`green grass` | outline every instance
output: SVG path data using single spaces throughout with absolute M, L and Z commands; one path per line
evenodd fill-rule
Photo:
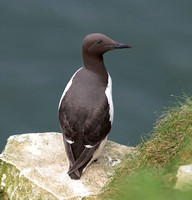
M 185 95 L 181 98 L 177 98 L 177 103 L 174 108 L 165 109 L 157 122 L 149 140 L 145 138 L 143 142 L 136 147 L 137 153 L 135 157 L 130 161 L 129 155 L 116 171 L 110 183 L 99 197 L 99 199 L 109 199 L 122 200 L 126 199 L 131 200 L 171 200 L 192 200 L 192 192 L 184 192 L 178 191 L 173 188 L 175 184 L 177 171 L 180 165 L 191 164 L 192 162 L 192 98 Z

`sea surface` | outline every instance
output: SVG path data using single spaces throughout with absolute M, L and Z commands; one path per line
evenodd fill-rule
M 3 149 L 9 136 L 16 134 L 52 131 L 60 132 L 57 109 L 60 98 L 65 86 L 75 71 L 82 66 L 81 49 L 82 41 L 87 34 L 97 32 L 103 33 L 117 41 L 129 44 L 135 48 L 109 51 L 104 56 L 105 64 L 113 80 L 113 95 L 115 111 L 114 122 L 112 129 L 109 135 L 109 139 L 122 144 L 135 146 L 140 142 L 141 138 L 152 131 L 154 124 L 164 107 L 174 106 L 175 96 L 181 96 L 183 92 L 192 96 L 192 1 L 188 0 L 181 1 L 143 0 L 100 1 L 78 0 L 69 1 L 63 0 L 0 0 L 0 135 L 0 151 Z

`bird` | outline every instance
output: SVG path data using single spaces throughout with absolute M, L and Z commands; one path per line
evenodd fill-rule
M 114 110 L 112 96 L 112 80 L 104 64 L 103 54 L 113 49 L 132 48 L 131 46 L 115 41 L 101 33 L 92 33 L 85 37 L 82 44 L 82 49 L 83 67 L 77 70 L 71 78 L 65 88 L 59 103 L 58 112 L 60 127 L 63 134 L 63 139 L 66 153 L 69 163 L 69 169 L 67 173 L 71 179 L 77 180 L 81 178 L 82 174 L 90 163 L 97 160 L 98 157 L 104 147 L 107 140 L 107 136 L 111 129 L 113 121 Z

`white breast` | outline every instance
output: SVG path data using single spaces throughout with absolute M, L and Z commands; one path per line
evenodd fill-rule
M 110 109 L 109 107 L 109 111 L 111 124 L 113 123 L 114 111 L 113 103 L 112 96 L 112 80 L 108 72 L 108 83 L 107 87 L 105 91 L 105 93 L 107 97 Z
M 66 93 L 72 84 L 72 81 L 77 72 L 83 68 L 81 66 L 81 68 L 77 70 L 71 78 L 67 85 L 66 86 L 60 100 L 58 108 L 59 110 L 62 100 L 64 97 Z

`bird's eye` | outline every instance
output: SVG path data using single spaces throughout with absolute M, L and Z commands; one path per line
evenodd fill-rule
M 97 40 L 96 42 L 99 44 L 103 43 L 102 42 L 102 40 Z

